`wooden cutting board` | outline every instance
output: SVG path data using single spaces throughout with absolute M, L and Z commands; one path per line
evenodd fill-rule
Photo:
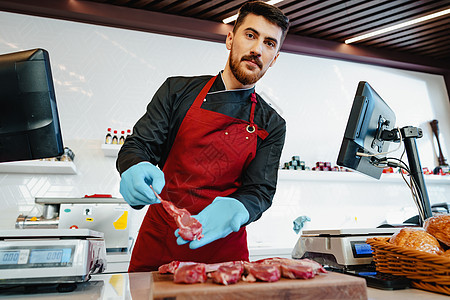
M 235 284 L 226 286 L 215 284 L 209 278 L 206 283 L 190 284 L 179 284 L 173 283 L 173 275 L 163 275 L 153 272 L 153 295 L 154 299 L 162 299 L 166 298 L 179 300 L 190 299 L 243 299 L 247 300 L 252 299 L 264 300 L 269 299 L 361 299 L 367 299 L 367 289 L 365 279 L 333 272 L 318 275 L 312 279 L 305 280 L 301 279 L 285 279 L 283 278 L 279 281 L 270 283 L 262 282 L 249 283 L 241 281 Z

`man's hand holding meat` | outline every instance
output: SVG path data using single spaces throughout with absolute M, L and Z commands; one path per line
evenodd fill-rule
M 232 232 L 237 232 L 241 227 L 244 224 L 249 220 L 249 213 L 243 204 L 239 201 L 233 198 L 227 197 L 216 197 L 212 203 L 204 208 L 199 214 L 194 216 L 202 225 L 203 230 L 201 234 L 205 235 L 199 240 L 191 241 L 189 245 L 190 249 L 196 249 L 226 236 Z M 177 244 L 182 245 L 189 242 L 181 238 L 177 230 L 176 229 L 175 234 L 177 238 Z

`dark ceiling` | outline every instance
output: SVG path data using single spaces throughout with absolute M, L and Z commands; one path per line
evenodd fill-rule
M 410 0 L 310 0 L 284 0 L 276 5 L 289 17 L 291 25 L 289 34 L 338 42 L 342 42 L 349 38 L 430 14 L 450 8 L 450 0 L 430 0 L 426 1 Z M 373 48 L 377 48 L 429 58 L 429 59 L 446 61 L 450 60 L 450 13 L 412 26 L 354 43 L 355 45 Z M 197 0 L 85 0 L 87 1 L 156 12 L 217 22 L 221 22 L 225 18 L 235 14 L 240 6 L 247 1 Z

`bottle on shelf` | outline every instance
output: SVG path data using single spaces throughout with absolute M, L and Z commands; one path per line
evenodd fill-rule
M 118 144 L 117 130 L 114 130 L 114 134 L 112 138 L 112 144 Z
M 128 138 L 131 134 L 131 129 L 127 129 L 127 133 L 126 138 Z
M 119 143 L 120 145 L 124 144 L 125 138 L 125 131 L 123 130 L 122 129 L 121 134 L 119 139 Z
M 106 136 L 105 140 L 105 144 L 111 144 L 112 142 L 112 137 L 111 130 L 113 129 L 109 128 L 108 127 Z

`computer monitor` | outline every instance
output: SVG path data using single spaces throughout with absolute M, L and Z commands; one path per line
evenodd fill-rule
M 419 213 L 418 224 L 422 225 L 424 220 L 432 216 L 432 213 L 416 144 L 416 139 L 422 137 L 424 132 L 419 128 L 408 126 L 400 128 L 394 128 L 396 119 L 393 111 L 367 82 L 361 81 L 358 85 L 337 160 L 337 164 L 357 171 L 377 179 L 380 179 L 383 170 L 383 166 L 399 166 L 408 172 L 412 179 L 411 187 Z M 408 159 L 408 165 L 402 162 L 400 165 L 395 161 L 389 160 L 387 156 L 390 142 L 403 142 Z
M 48 52 L 42 48 L 0 55 L 0 162 L 27 160 L 55 157 L 63 154 L 64 150 L 59 120 Z
M 373 160 L 385 158 L 390 145 L 383 139 L 382 134 L 384 130 L 393 130 L 396 120 L 394 112 L 390 108 L 377 93 L 367 82 L 361 81 L 358 85 L 344 135 L 337 161 L 338 165 L 347 167 L 377 179 L 380 179 L 383 169 L 378 167 L 373 164 Z M 374 156 L 361 156 L 356 153 L 363 153 Z

